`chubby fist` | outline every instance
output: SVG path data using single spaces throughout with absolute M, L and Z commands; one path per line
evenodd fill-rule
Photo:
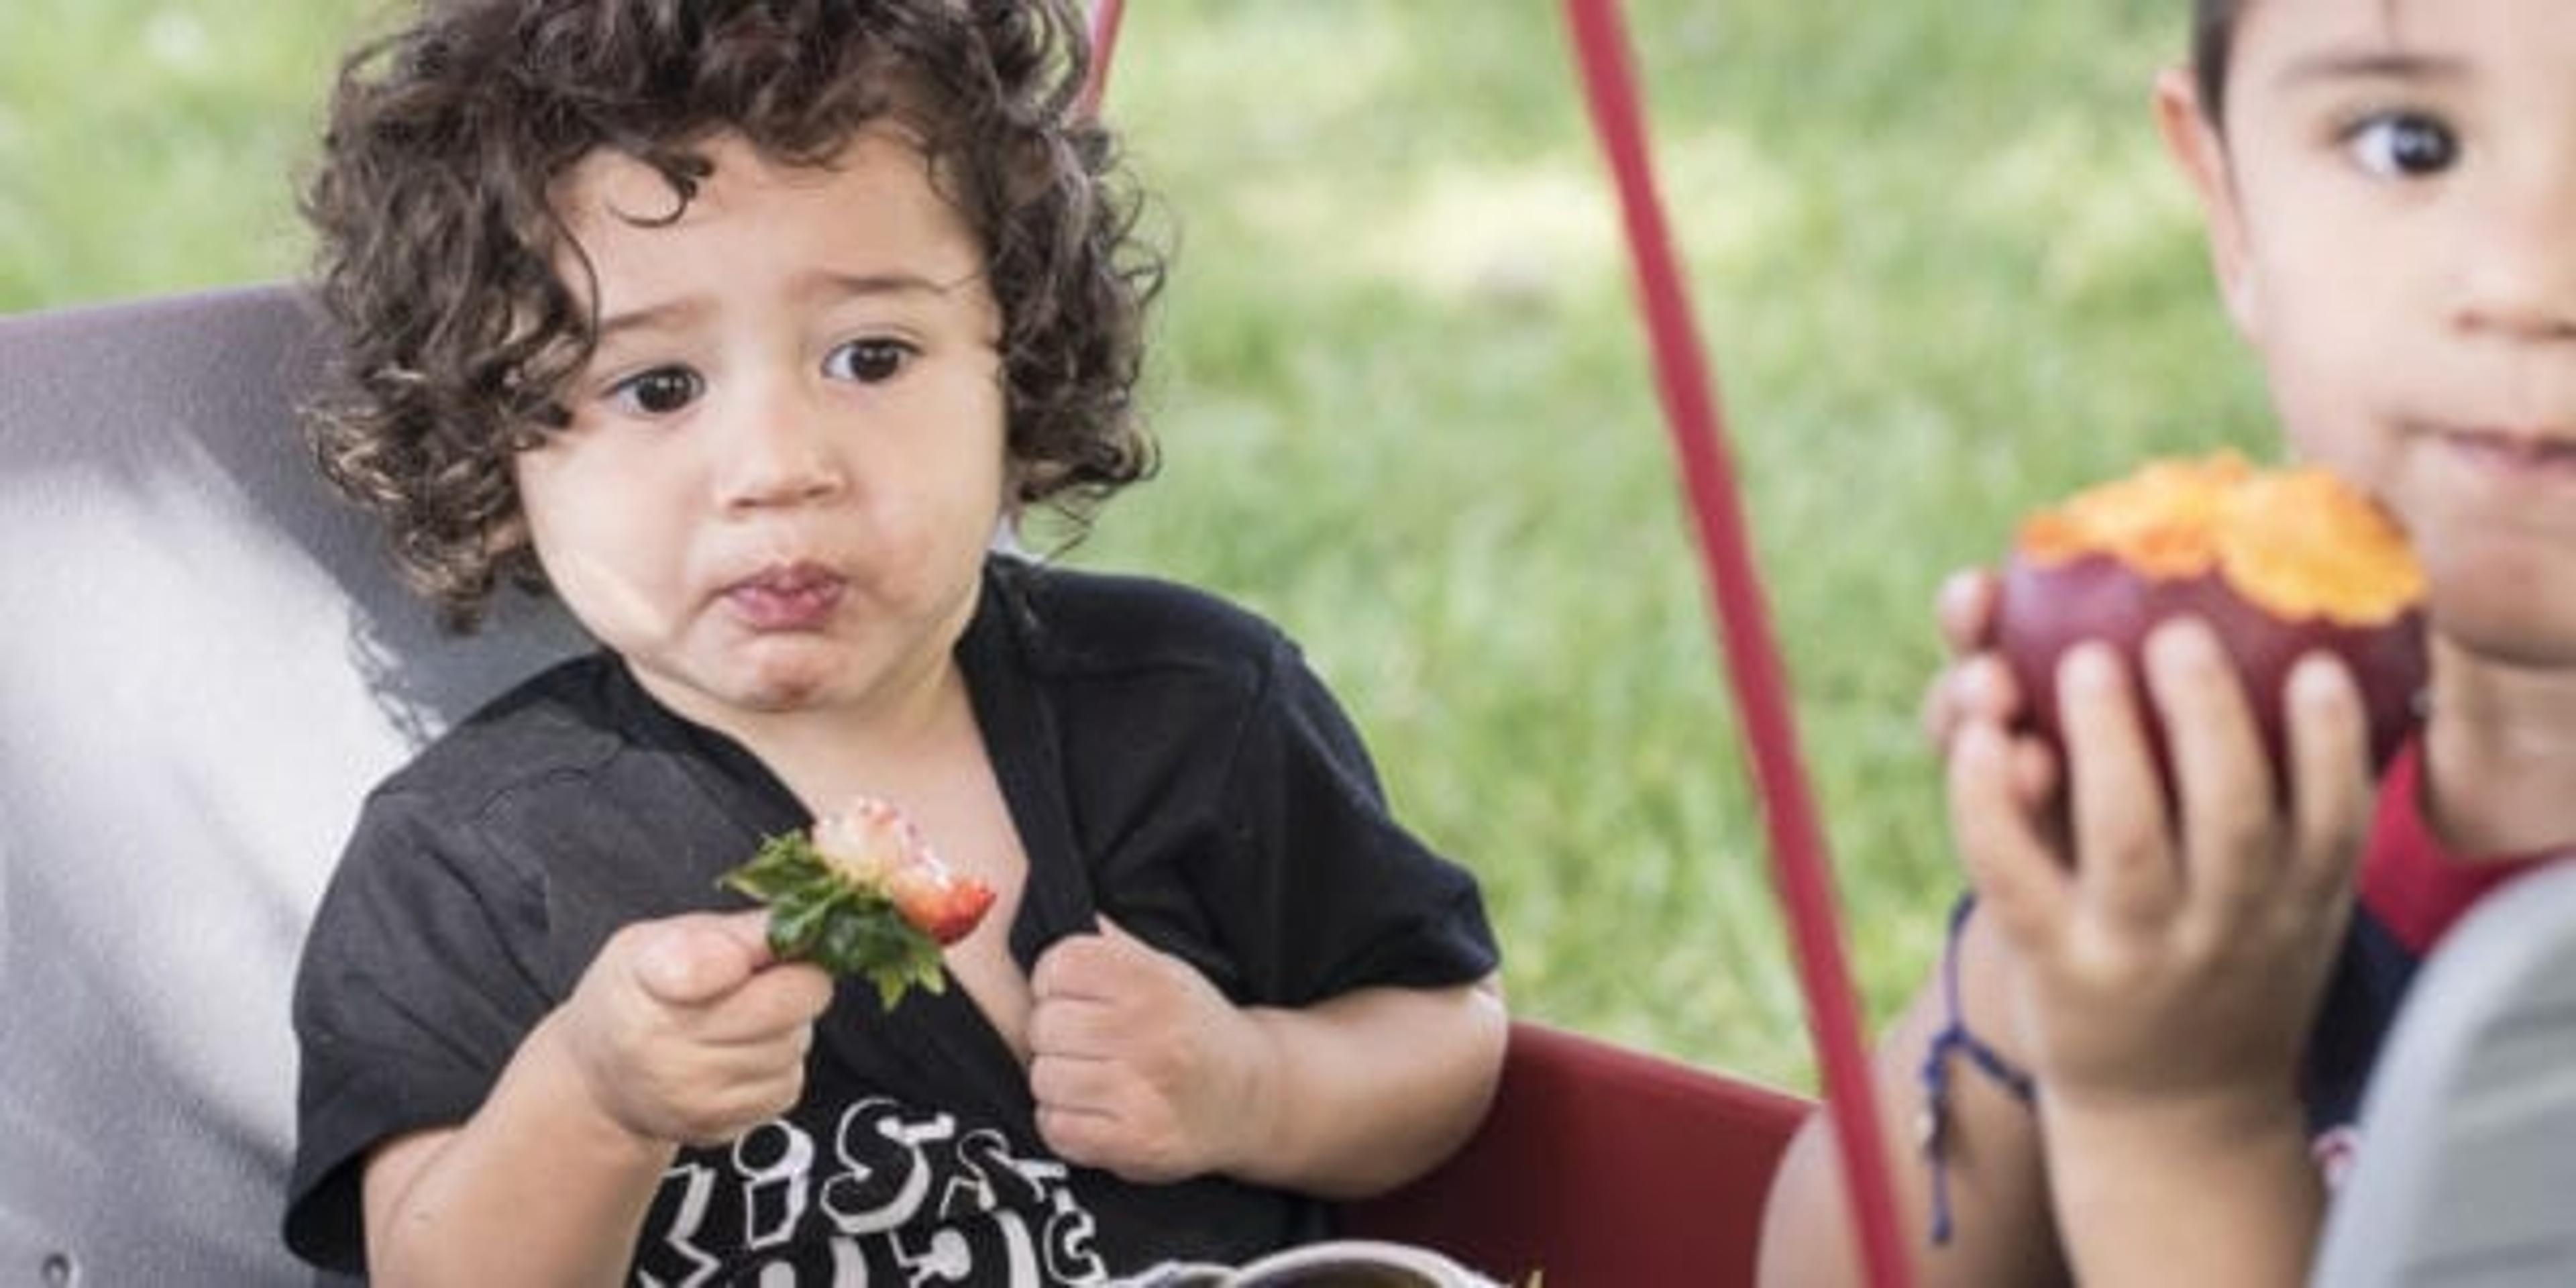
M 1267 1062 L 1264 1032 L 1193 967 L 1129 935 L 1103 917 L 1100 933 L 1067 937 L 1047 949 L 1032 970 L 1031 1081 L 1039 1130 L 1049 1147 L 1069 1162 L 1106 1169 L 1132 1182 L 1162 1183 L 1229 1169 L 1249 1153 L 1258 1130 Z
M 554 1019 L 590 1098 L 607 1117 L 640 1138 L 690 1145 L 718 1144 L 789 1109 L 800 1097 L 813 1023 L 832 999 L 832 979 L 817 966 L 776 961 L 767 944 L 766 913 L 692 914 L 627 926 L 610 938 Z

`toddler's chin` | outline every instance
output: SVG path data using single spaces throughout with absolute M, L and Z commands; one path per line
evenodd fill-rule
M 773 714 L 804 709 L 825 698 L 837 671 L 821 648 L 810 642 L 765 640 L 756 644 L 716 690 L 723 700 L 746 711 Z

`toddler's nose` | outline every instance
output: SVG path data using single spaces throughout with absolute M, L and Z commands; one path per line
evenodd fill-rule
M 723 436 L 719 466 L 720 498 L 726 509 L 752 509 L 809 503 L 834 497 L 848 486 L 848 476 L 824 421 L 816 412 L 782 398 L 745 408 L 733 432 Z

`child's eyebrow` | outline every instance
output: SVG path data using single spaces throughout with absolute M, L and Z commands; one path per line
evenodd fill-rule
M 2471 67 L 2461 59 L 2432 55 L 2374 51 L 2370 52 L 2328 52 L 2296 60 L 2284 68 L 2277 79 L 2285 88 L 2315 83 L 2357 80 L 2459 81 L 2468 78 Z
M 597 324 L 594 341 L 603 345 L 611 339 L 628 332 L 668 330 L 684 325 L 707 312 L 708 307 L 703 301 L 675 300 L 604 317 Z
M 796 288 L 809 297 L 836 300 L 876 297 L 928 296 L 942 297 L 977 280 L 973 273 L 945 282 L 916 272 L 850 273 L 819 271 L 805 275 Z M 687 327 L 713 310 L 712 301 L 693 298 L 671 300 L 602 317 L 595 330 L 594 343 L 601 347 L 627 333 L 673 330 Z
M 881 273 L 864 273 L 816 272 L 807 279 L 804 287 L 811 293 L 842 298 L 915 294 L 944 295 L 972 280 L 972 274 L 957 280 L 944 282 L 916 272 L 897 271 Z

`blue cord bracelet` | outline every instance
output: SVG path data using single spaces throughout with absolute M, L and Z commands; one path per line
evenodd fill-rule
M 1932 1036 L 1920 1072 L 1925 1101 L 1917 1126 L 1918 1142 L 1931 1173 L 1931 1243 L 1946 1247 L 1954 1230 L 1949 1202 L 1945 1153 L 1949 1128 L 1952 1056 L 1965 1053 L 1971 1065 L 2025 1106 L 2034 1104 L 2037 1090 L 2034 1079 L 1974 1034 L 1965 1024 L 1958 983 L 1961 938 L 1976 901 L 1973 891 L 1961 894 L 1950 915 L 1942 963 L 1943 1027 Z

